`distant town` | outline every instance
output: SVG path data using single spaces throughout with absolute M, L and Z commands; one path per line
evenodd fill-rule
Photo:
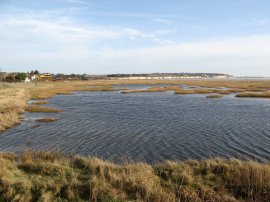
M 58 74 L 46 73 L 42 73 L 37 70 L 33 70 L 29 72 L 13 72 L 9 73 L 0 71 L 0 82 L 20 82 L 43 81 L 54 81 L 77 80 L 86 80 L 109 79 L 117 79 L 124 80 L 131 79 L 129 80 L 150 79 L 190 79 L 213 78 L 229 78 L 233 76 L 227 74 L 211 73 L 162 73 L 140 74 L 114 74 L 100 75 L 78 74 Z

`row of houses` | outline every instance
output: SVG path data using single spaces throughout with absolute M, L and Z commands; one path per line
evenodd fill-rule
M 56 78 L 53 74 L 47 73 L 43 73 L 41 74 L 34 74 L 26 76 L 25 81 L 25 82 L 38 81 L 48 81 L 55 80 Z M 60 79 L 59 77 L 58 79 Z
M 204 73 L 161 73 L 157 73 L 155 74 L 125 74 L 107 75 L 111 78 L 114 78 L 122 80 L 150 80 L 154 79 L 159 80 L 167 79 L 165 80 L 180 79 L 193 79 L 212 78 L 216 78 L 216 79 L 220 78 L 220 79 L 224 78 L 228 78 L 232 77 L 232 76 L 225 74 Z

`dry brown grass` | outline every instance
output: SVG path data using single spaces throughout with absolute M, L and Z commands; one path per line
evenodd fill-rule
M 125 94 L 130 93 L 142 93 L 146 92 L 144 93 L 153 92 L 160 92 L 173 91 L 182 89 L 178 86 L 169 86 L 161 87 L 155 86 L 157 87 L 151 87 L 147 89 L 139 90 L 135 90 L 125 89 L 120 92 Z
M 13 154 L 5 153 L 0 153 L 0 201 L 113 201 L 147 201 L 151 202 L 184 201 L 190 201 L 237 202 L 248 201 L 257 202 L 270 201 L 270 165 L 251 161 L 244 161 L 233 159 L 228 160 L 222 159 L 214 159 L 202 161 L 189 160 L 178 163 L 171 161 L 153 165 L 149 165 L 144 163 L 131 163 L 117 164 L 95 158 L 89 158 L 78 156 L 73 156 L 63 155 L 57 152 L 31 152 L 27 151 L 17 156 Z
M 245 98 L 270 98 L 270 92 L 263 92 L 259 93 L 249 92 L 245 92 L 243 93 L 237 94 L 236 97 Z
M 48 104 L 48 101 L 34 101 L 36 102 L 32 102 L 31 104 L 36 105 L 41 105 Z
M 212 99 L 218 98 L 222 98 L 223 96 L 219 94 L 212 94 L 205 97 L 208 98 L 214 98 Z
M 53 118 L 45 117 L 47 118 L 44 118 L 36 119 L 36 122 L 54 122 L 58 120 L 59 119 Z
M 21 113 L 23 113 L 25 104 L 26 104 L 27 99 L 30 97 L 26 88 L 23 88 L 22 85 L 18 84 L 3 84 L 5 85 L 0 84 L 1 88 L 0 89 L 0 131 L 2 131 L 13 126 L 14 124 L 18 124 L 20 121 Z
M 180 89 L 175 91 L 175 94 L 208 94 L 216 92 L 214 91 L 216 90 L 205 88 L 196 88 L 194 89 Z
M 98 82 L 82 82 L 84 81 L 78 82 L 68 82 L 56 83 L 40 84 L 37 88 L 33 88 L 31 91 L 31 99 L 45 99 L 50 98 L 56 95 L 63 94 L 71 94 L 75 91 L 89 91 L 93 92 L 104 91 L 112 91 L 114 90 L 110 84 L 105 83 L 102 85 Z
M 31 105 L 30 106 L 26 106 L 25 109 L 25 111 L 30 112 L 35 112 L 40 113 L 38 112 L 45 113 L 56 113 L 61 112 L 63 111 L 55 108 L 44 107 Z

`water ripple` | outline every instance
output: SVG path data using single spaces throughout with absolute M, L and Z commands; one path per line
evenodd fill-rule
M 269 154 L 270 150 L 270 101 L 262 99 L 239 99 L 229 96 L 216 100 L 205 99 L 205 95 L 175 95 L 171 93 L 150 93 L 122 94 L 118 92 L 80 92 L 70 95 L 60 95 L 50 99 L 48 106 L 57 107 L 65 112 L 53 115 L 60 120 L 53 123 L 36 123 L 34 119 L 48 115 L 26 113 L 22 124 L 5 131 L 0 137 L 0 150 L 17 152 L 26 149 L 43 150 L 60 150 L 64 152 L 86 155 L 94 155 L 105 158 L 118 159 L 128 156 L 132 159 L 143 160 L 151 163 L 168 159 L 174 160 L 195 159 L 201 159 L 218 156 L 248 158 L 263 160 L 270 160 Z M 143 89 L 149 86 L 135 85 L 133 89 Z

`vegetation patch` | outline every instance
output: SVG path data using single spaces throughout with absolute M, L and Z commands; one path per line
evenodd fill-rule
M 31 105 L 30 106 L 26 106 L 25 109 L 25 111 L 31 112 L 35 112 L 48 113 L 54 113 L 61 112 L 63 111 L 55 108 L 44 107 Z
M 36 122 L 54 122 L 58 120 L 59 119 L 54 118 L 50 118 L 48 117 L 46 118 L 41 118 L 36 120 Z

